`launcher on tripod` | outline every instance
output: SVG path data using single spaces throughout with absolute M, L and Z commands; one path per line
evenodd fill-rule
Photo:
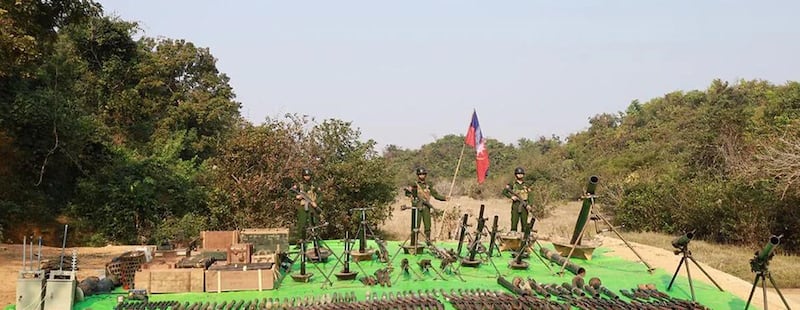
M 675 255 L 683 255 L 670 282 L 667 290 L 670 290 L 680 269 L 682 264 L 686 263 L 686 270 L 692 298 L 693 302 L 696 300 L 695 295 L 694 288 L 688 262 L 687 259 L 694 263 L 712 282 L 720 291 L 724 291 L 716 282 L 694 259 L 691 252 L 688 248 L 690 241 L 694 238 L 695 229 L 672 241 L 672 246 L 677 249 L 673 251 Z
M 405 254 L 412 254 L 414 255 L 422 253 L 425 247 L 419 243 L 419 209 L 416 207 L 403 205 L 400 210 L 411 210 L 411 231 L 408 239 L 411 243 L 408 245 L 404 245 L 403 248 Z
M 764 309 L 768 309 L 766 280 L 768 278 L 781 299 L 786 308 L 787 309 L 791 309 L 772 276 L 769 270 L 769 263 L 774 256 L 774 248 L 779 245 L 783 235 L 776 236 L 772 235 L 769 241 L 761 251 L 755 252 L 754 258 L 750 260 L 751 270 L 756 273 L 756 275 L 745 309 L 746 310 L 748 309 L 759 280 L 761 279 L 764 299 Z

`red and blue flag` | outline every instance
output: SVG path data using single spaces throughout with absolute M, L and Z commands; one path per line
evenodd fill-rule
M 489 162 L 488 153 L 486 147 L 486 142 L 481 130 L 476 112 L 477 111 L 473 111 L 471 122 L 465 139 L 465 143 L 476 150 L 476 166 L 478 183 L 482 184 L 488 174 Z

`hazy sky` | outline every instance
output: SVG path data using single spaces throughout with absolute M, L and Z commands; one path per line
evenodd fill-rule
M 643 102 L 675 90 L 705 89 L 714 80 L 763 79 L 780 84 L 800 76 L 800 1 L 407 1 L 210 1 L 100 0 L 106 13 L 139 22 L 146 36 L 184 39 L 209 48 L 218 61 L 218 68 L 230 77 L 244 116 L 255 123 L 262 123 L 266 116 L 278 116 L 288 112 L 352 121 L 365 138 L 376 139 L 381 147 L 390 144 L 413 149 L 447 134 L 465 134 L 473 108 L 477 111 L 484 135 L 511 144 L 524 137 L 533 139 L 554 134 L 563 137 L 588 127 L 588 119 L 598 113 L 623 111 L 634 98 Z

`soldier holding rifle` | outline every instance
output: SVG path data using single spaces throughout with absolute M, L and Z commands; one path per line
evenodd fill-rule
M 302 181 L 292 186 L 291 190 L 296 194 L 295 198 L 299 201 L 296 210 L 297 220 L 295 234 L 293 240 L 306 240 L 306 228 L 315 226 L 317 222 L 317 217 L 321 212 L 319 205 L 321 202 L 321 195 L 317 186 L 311 181 L 312 173 L 310 169 L 304 168 L 302 171 Z
M 431 214 L 433 207 L 430 202 L 431 197 L 432 197 L 440 201 L 447 201 L 447 199 L 438 193 L 430 184 L 426 182 L 427 170 L 424 168 L 416 168 L 417 180 L 413 185 L 404 188 L 405 194 L 408 197 L 412 198 L 412 205 L 417 208 L 424 226 L 424 232 L 427 239 L 430 243 L 431 237 Z M 417 227 L 419 227 L 419 218 L 418 220 Z
M 531 190 L 528 184 L 524 181 L 525 172 L 523 168 L 519 167 L 514 169 L 515 181 L 507 184 L 503 190 L 503 195 L 512 200 L 511 211 L 511 233 L 517 232 L 518 223 L 519 225 L 520 223 L 524 231 L 529 213 L 528 206 L 532 204 L 532 197 L 529 193 Z

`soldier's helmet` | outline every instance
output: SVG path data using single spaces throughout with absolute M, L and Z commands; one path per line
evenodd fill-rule
M 303 168 L 302 171 L 302 176 L 311 176 L 312 174 L 311 170 L 307 168 Z
M 524 176 L 525 172 L 524 169 L 521 167 L 517 167 L 516 169 L 515 167 L 514 174 L 523 174 Z
M 427 175 L 427 170 L 424 168 L 422 167 L 420 167 L 416 169 L 416 174 L 419 175 Z

